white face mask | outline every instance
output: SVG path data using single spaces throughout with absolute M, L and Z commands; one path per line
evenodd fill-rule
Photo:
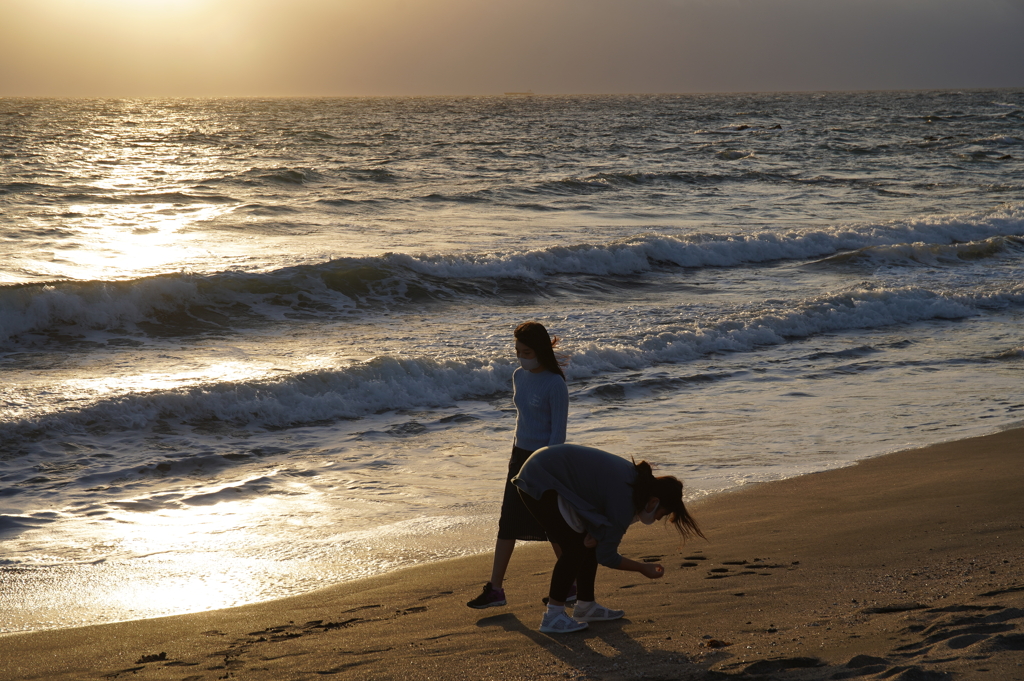
M 540 363 L 539 360 L 535 358 L 531 359 L 524 358 L 520 358 L 519 361 L 521 367 L 527 371 L 531 371 L 536 369 L 540 367 Z
M 638 515 L 639 520 L 646 525 L 651 525 L 656 521 L 656 517 L 655 517 L 660 501 L 655 504 L 653 509 L 649 511 L 645 510 L 640 512 Z

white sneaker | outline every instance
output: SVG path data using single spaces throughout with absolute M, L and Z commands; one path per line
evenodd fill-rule
M 539 629 L 543 633 L 559 634 L 575 632 L 588 628 L 588 624 L 585 622 L 576 621 L 563 610 L 553 615 L 549 612 L 545 614 Z
M 595 602 L 586 606 L 576 605 L 573 612 L 573 619 L 580 622 L 603 621 L 608 621 L 618 619 L 623 617 L 625 613 L 623 610 L 613 610 L 605 607 Z

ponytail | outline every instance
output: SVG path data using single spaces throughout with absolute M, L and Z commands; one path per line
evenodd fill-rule
M 633 485 L 633 505 L 637 513 L 644 509 L 649 499 L 654 496 L 659 499 L 660 506 L 670 511 L 669 522 L 674 525 L 684 540 L 696 537 L 706 538 L 695 521 L 686 508 L 682 497 L 683 483 L 674 476 L 654 476 L 651 465 L 645 461 L 634 463 L 637 475 Z

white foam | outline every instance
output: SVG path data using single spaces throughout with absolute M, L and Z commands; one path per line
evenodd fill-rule
M 624 276 L 648 272 L 666 266 L 687 268 L 731 267 L 789 259 L 822 258 L 842 251 L 914 243 L 940 245 L 983 240 L 1001 236 L 1024 236 L 1024 205 L 1009 205 L 985 213 L 925 217 L 912 220 L 800 230 L 764 230 L 746 234 L 701 232 L 680 236 L 640 235 L 606 244 L 554 246 L 536 250 L 453 255 L 415 255 L 391 253 L 374 258 L 342 259 L 311 267 L 284 269 L 266 274 L 172 275 L 116 283 L 66 282 L 44 286 L 8 287 L 0 290 L 0 342 L 33 331 L 67 327 L 74 329 L 113 329 L 151 319 L 156 313 L 180 311 L 191 305 L 205 305 L 223 315 L 233 315 L 233 305 L 240 303 L 269 317 L 284 319 L 284 314 L 298 310 L 307 315 L 340 313 L 352 309 L 356 293 L 329 289 L 321 276 L 358 276 L 365 270 L 375 286 L 357 296 L 384 306 L 405 299 L 411 286 L 433 290 L 443 298 L 461 295 L 448 289 L 467 280 L 488 282 L 475 287 L 480 290 L 499 289 L 502 279 L 540 283 L 550 276 L 582 274 Z M 264 282 L 272 289 L 281 284 L 294 291 L 282 302 L 281 293 L 259 294 Z M 322 309 L 298 306 L 300 293 L 314 298 Z M 430 281 L 415 280 L 415 275 L 428 276 Z M 360 290 L 366 282 L 352 281 Z
M 959 215 L 936 216 L 877 224 L 836 226 L 832 228 L 788 231 L 764 230 L 746 234 L 697 233 L 679 237 L 643 235 L 604 245 L 559 246 L 522 253 L 514 252 L 464 256 L 427 256 L 391 255 L 386 259 L 417 272 L 443 278 L 512 278 L 535 279 L 560 274 L 624 275 L 650 271 L 660 262 L 682 267 L 724 267 L 778 260 L 816 258 L 842 251 L 873 246 L 916 243 L 943 244 L 965 241 L 978 241 L 999 236 L 1024 236 L 1024 205 L 1009 205 L 990 212 Z
M 55 432 L 78 432 L 88 423 L 99 421 L 124 430 L 147 428 L 159 418 L 193 422 L 212 418 L 238 426 L 283 427 L 362 416 L 397 409 L 440 408 L 507 390 L 514 365 L 504 357 L 485 360 L 380 357 L 337 369 L 311 371 L 280 378 L 196 386 L 186 389 L 134 394 L 99 402 L 88 408 L 0 426 L 0 433 L 11 439 L 23 428 L 42 428 Z M 628 369 L 648 368 L 661 363 L 683 362 L 714 353 L 750 351 L 824 333 L 884 327 L 931 319 L 959 319 L 979 314 L 982 310 L 1024 305 L 1024 283 L 984 292 L 942 292 L 919 288 L 863 287 L 787 303 L 785 307 L 733 312 L 710 322 L 677 325 L 674 331 L 662 326 L 634 329 L 631 336 L 604 342 L 582 343 L 575 347 L 568 371 L 569 379 Z M 690 312 L 681 307 L 677 316 L 685 318 Z

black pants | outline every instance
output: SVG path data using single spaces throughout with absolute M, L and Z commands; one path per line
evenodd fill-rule
M 558 508 L 557 493 L 553 490 L 546 491 L 538 501 L 525 492 L 518 490 L 524 504 L 545 530 L 549 539 L 561 548 L 561 556 L 557 561 L 552 573 L 549 591 L 549 600 L 564 602 L 567 596 L 572 583 L 576 581 L 578 599 L 582 601 L 594 601 L 594 587 L 597 569 L 596 548 L 588 548 L 583 544 L 585 533 L 576 532 L 567 524 Z

